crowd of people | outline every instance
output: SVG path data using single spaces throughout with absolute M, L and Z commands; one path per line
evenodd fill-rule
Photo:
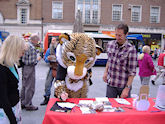
M 38 107 L 33 105 L 32 101 L 35 91 L 35 85 L 36 79 L 35 75 L 36 71 L 35 68 L 37 64 L 42 58 L 38 55 L 38 51 L 36 50 L 36 46 L 40 40 L 38 35 L 32 35 L 29 40 L 25 42 L 25 41 L 20 38 L 16 36 L 10 35 L 4 42 L 1 47 L 0 54 L 0 100 L 0 115 L 3 115 L 3 117 L 0 121 L 4 124 L 8 123 L 13 124 L 21 123 L 20 107 L 28 111 L 34 111 L 38 110 Z M 141 53 L 138 57 L 135 47 L 129 43 L 126 39 L 129 29 L 127 25 L 122 23 L 117 26 L 115 30 L 116 40 L 112 41 L 108 43 L 107 48 L 108 59 L 103 76 L 103 80 L 107 85 L 106 93 L 106 97 L 110 98 L 114 98 L 118 97 L 125 98 L 131 97 L 132 82 L 136 74 L 137 65 L 139 65 L 139 75 L 142 85 L 149 85 L 152 74 L 157 76 L 151 81 L 154 86 L 156 81 L 161 75 L 163 78 L 163 84 L 165 84 L 165 50 L 159 55 L 158 60 L 158 69 L 157 71 L 150 54 L 150 47 L 146 45 L 142 47 Z M 58 63 L 56 59 L 56 47 L 58 43 L 58 39 L 52 38 L 51 42 L 50 47 L 46 52 L 44 59 L 46 63 L 49 63 L 49 70 L 45 81 L 44 98 L 40 105 L 47 105 L 51 94 L 52 81 L 56 79 L 57 67 Z M 19 95 L 18 85 L 19 81 L 19 77 L 18 73 L 17 68 L 20 63 L 20 59 L 22 63 L 22 82 L 21 95 Z M 14 111 L 14 109 L 18 109 L 18 111 Z

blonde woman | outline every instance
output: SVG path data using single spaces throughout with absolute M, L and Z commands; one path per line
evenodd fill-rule
M 25 44 L 24 40 L 20 39 L 19 37 L 15 36 L 11 35 L 13 36 L 8 36 L 6 40 L 3 42 L 0 53 L 0 116 L 0 124 L 17 124 L 21 123 L 21 118 L 20 113 L 19 113 L 21 109 L 19 109 L 20 107 L 18 86 L 19 78 L 17 70 L 15 65 L 23 54 L 25 49 Z
M 144 85 L 149 85 L 150 77 L 152 75 L 156 75 L 156 71 L 154 67 L 154 65 L 152 59 L 150 55 L 150 47 L 146 45 L 144 47 L 143 45 L 142 51 L 143 53 L 138 56 L 139 71 L 139 75 L 141 80 L 141 84 Z

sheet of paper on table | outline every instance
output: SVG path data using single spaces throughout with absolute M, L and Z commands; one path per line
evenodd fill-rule
M 96 111 L 92 109 L 91 109 L 88 107 L 80 107 L 80 109 L 83 115 L 84 114 L 92 114 L 96 113 Z
M 111 105 L 110 101 L 109 101 L 108 97 L 97 97 L 95 98 L 97 102 L 101 102 L 105 105 Z
M 72 108 L 76 106 L 76 104 L 67 102 L 57 102 L 58 105 L 63 108 L 65 107 L 68 108 Z
M 119 98 L 114 98 L 119 104 L 130 105 L 132 104 L 126 100 L 127 99 Z
M 88 105 L 89 104 L 93 104 L 93 100 L 79 100 L 79 104 L 84 104 Z
M 81 109 L 82 114 L 87 114 L 96 113 L 96 112 L 93 108 L 92 110 L 92 106 L 94 102 L 93 100 L 79 100 L 79 102 L 78 106 L 80 106 L 80 111 Z
M 162 111 L 165 111 L 165 106 L 159 106 L 155 105 L 154 107 Z

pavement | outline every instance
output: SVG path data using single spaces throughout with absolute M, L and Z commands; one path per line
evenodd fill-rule
M 36 67 L 36 90 L 33 99 L 33 103 L 34 105 L 39 107 L 39 110 L 35 111 L 30 111 L 22 110 L 22 115 L 23 123 L 21 124 L 42 124 L 42 120 L 43 121 L 46 109 L 46 106 L 40 106 L 40 104 L 43 100 L 44 88 L 46 76 L 49 68 L 48 64 L 47 64 L 42 60 L 41 60 Z M 105 68 L 106 67 L 101 67 L 95 66 L 97 67 L 93 67 L 92 72 L 93 72 L 92 79 L 93 85 L 89 87 L 88 96 L 88 98 L 103 97 L 105 97 L 106 89 L 106 83 L 104 83 L 102 79 Z M 133 82 L 131 94 L 138 94 L 141 85 L 139 76 L 138 75 L 138 71 L 139 69 L 137 67 L 137 74 L 135 77 Z M 156 85 L 149 84 L 150 90 L 149 97 L 156 97 L 157 93 L 157 90 L 162 81 L 161 77 L 160 79 L 157 80 Z M 18 69 L 18 70 L 20 77 L 19 89 L 21 89 L 21 74 L 21 69 Z M 51 90 L 52 92 L 51 98 L 55 97 L 53 95 L 54 88 L 53 86 Z M 158 62 L 154 61 L 155 65 Z

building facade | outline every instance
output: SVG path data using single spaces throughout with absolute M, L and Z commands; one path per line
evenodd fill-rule
M 9 33 L 14 35 L 21 36 L 24 34 L 29 33 L 27 32 L 35 33 L 39 34 L 41 38 L 42 17 L 41 19 L 41 0 L 5 0 L 1 0 L 0 3 L 0 29 L 1 31 L 5 31 L 9 32 Z
M 115 26 L 121 23 L 127 23 L 130 29 L 128 34 L 142 34 L 145 42 L 145 44 L 156 47 L 159 46 L 163 48 L 165 44 L 164 42 L 165 28 L 165 17 L 164 19 L 165 11 L 165 4 L 164 0 L 120 0 L 34 0 L 0 0 L 0 30 L 5 30 L 13 32 L 28 32 L 26 31 L 34 32 L 38 32 L 43 40 L 45 34 L 50 30 L 68 32 L 72 31 L 77 11 L 80 10 L 83 26 L 84 32 L 90 32 L 107 33 L 114 34 Z M 27 18 L 23 20 L 25 12 L 27 14 Z M 8 7 L 10 2 L 10 8 L 6 9 L 7 5 Z

